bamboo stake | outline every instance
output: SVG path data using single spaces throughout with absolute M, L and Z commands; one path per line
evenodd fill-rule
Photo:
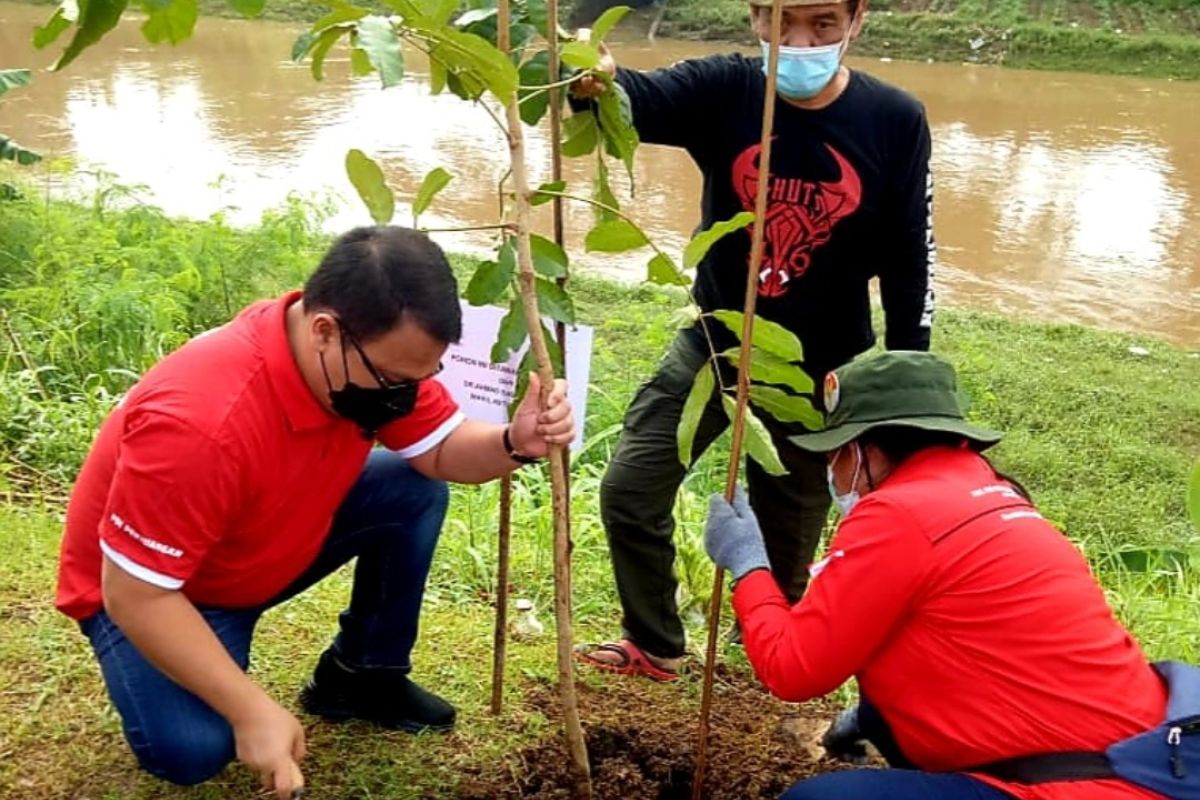
M 554 521 L 555 607 L 560 693 L 563 709 L 565 733 L 575 775 L 574 797 L 591 800 L 592 789 L 587 752 L 579 715 L 573 672 L 571 606 L 569 578 L 569 511 L 564 480 L 565 446 L 555 444 L 549 451 Z M 516 97 L 507 104 L 508 137 L 515 193 L 515 207 L 517 231 L 518 281 L 533 351 L 537 361 L 543 401 L 547 400 L 553 387 L 554 373 L 542 329 L 530 245 L 530 219 L 529 188 L 523 131 Z M 499 43 L 501 51 L 508 53 L 511 48 L 510 29 L 510 0 L 498 0 Z
M 512 481 L 511 475 L 505 475 L 501 481 L 500 515 L 498 537 L 497 587 L 496 592 L 496 614 L 494 635 L 492 693 L 491 704 L 491 713 L 497 716 L 502 712 L 506 656 L 508 595 L 511 530 Z
M 751 254 L 747 278 L 737 386 L 737 402 L 732 427 L 732 442 L 725 494 L 726 500 L 732 502 L 737 485 L 744 434 L 745 413 L 749 394 L 749 377 L 754 317 L 757 300 L 757 285 L 764 252 L 765 231 L 776 98 L 776 89 L 782 22 L 782 0 L 774 0 L 771 21 L 771 42 L 762 126 L 761 150 Z M 724 581 L 724 570 L 716 568 L 709 611 L 708 632 L 697 755 L 692 786 L 692 800 L 701 800 L 706 766 L 712 698 Z
M 559 0 L 547 0 L 547 35 L 549 55 L 548 70 L 551 84 L 556 84 L 549 92 L 550 112 L 551 166 L 551 182 L 562 181 L 563 163 L 561 144 L 562 116 L 559 81 L 560 63 L 559 48 Z M 559 247 L 565 247 L 564 197 L 556 195 L 552 201 L 553 234 L 554 240 Z M 568 449 L 564 454 L 563 478 L 568 506 L 570 508 L 571 482 L 570 467 L 571 457 Z M 567 357 L 566 324 L 557 322 L 555 332 L 565 366 Z M 569 282 L 569 274 L 558 280 L 559 287 L 566 289 Z M 571 587 L 570 563 L 568 562 L 567 586 Z M 570 530 L 568 526 L 568 548 L 572 547 Z

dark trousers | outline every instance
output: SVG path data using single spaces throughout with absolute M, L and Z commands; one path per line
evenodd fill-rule
M 867 768 L 826 773 L 800 782 L 781 795 L 780 800 L 923 800 L 1012 800 L 1010 795 L 966 775 L 957 773 L 931 773 L 912 770 Z
M 418 633 L 418 616 L 427 577 L 448 504 L 448 487 L 418 474 L 397 454 L 379 450 L 372 452 L 362 474 L 337 512 L 329 535 L 316 561 L 288 588 L 263 606 L 250 609 L 201 608 L 200 612 L 236 663 L 248 670 L 254 627 L 264 611 L 298 594 L 357 557 L 351 601 L 340 617 L 340 630 L 331 647 L 345 663 L 360 667 L 410 671 L 410 654 Z M 203 782 L 222 770 L 235 756 L 234 734 L 228 722 L 198 697 L 184 689 L 151 665 L 102 610 L 80 625 L 92 644 L 111 698 L 121 718 L 124 735 L 143 768 L 159 777 L 184 786 Z
M 706 356 L 685 333 L 677 338 L 654 376 L 639 389 L 626 415 L 621 437 L 601 485 L 601 514 L 608 538 L 626 635 L 653 656 L 676 657 L 684 653 L 685 635 L 676 604 L 677 580 L 674 573 L 674 502 L 687 471 L 679 460 L 676 434 L 685 402 L 699 370 L 706 365 Z M 763 412 L 758 414 L 768 429 L 789 474 L 775 479 L 747 458 L 746 474 L 750 500 L 761 526 L 774 577 L 791 600 L 798 600 L 807 585 L 807 569 L 818 545 L 830 504 L 824 457 L 800 450 L 785 439 L 803 430 L 801 426 L 781 424 Z M 730 424 L 719 398 L 715 393 L 699 424 L 692 455 L 697 459 Z

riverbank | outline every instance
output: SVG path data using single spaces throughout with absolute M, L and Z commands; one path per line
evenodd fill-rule
M 867 25 L 853 52 L 858 55 L 910 60 L 979 63 L 1030 69 L 1077 71 L 1200 80 L 1200 1 L 1192 0 L 874 0 Z M 669 0 L 658 31 L 660 36 L 686 39 L 719 40 L 752 44 L 745 0 Z M 268 0 L 262 18 L 283 21 L 311 21 L 322 15 L 324 5 L 306 0 Z M 621 27 L 627 36 L 642 36 L 658 16 L 657 8 L 647 8 L 632 15 Z M 224 0 L 200 0 L 201 13 L 220 16 L 237 16 Z M 40 5 L 52 5 L 54 0 L 27 0 Z
M 874 0 L 863 34 L 855 45 L 854 54 L 901 59 L 980 63 L 1022 68 L 1122 74 L 1200 80 L 1200 4 L 1192 0 L 1097 0 L 1093 2 L 1024 0 Z M 750 41 L 744 0 L 671 0 L 661 27 L 662 36 Z
M 315 211 L 296 202 L 249 229 L 168 219 L 151 208 L 120 211 L 99 195 L 90 206 L 41 201 L 31 190 L 30 200 L 0 203 L 0 302 L 5 332 L 0 338 L 0 552 L 6 553 L 0 596 L 0 787 L 16 787 L 13 797 L 146 799 L 177 797 L 179 793 L 137 772 L 124 746 L 85 641 L 51 606 L 63 497 L 100 421 L 137 374 L 190 336 L 224 321 L 247 302 L 300 284 L 328 242 Z M 1194 611 L 1200 601 L 1200 541 L 1185 518 L 1183 497 L 1188 471 L 1200 447 L 1200 357 L 1151 338 L 1059 325 L 1042 325 L 957 309 L 942 309 L 935 327 L 934 348 L 957 365 L 974 420 L 1010 433 L 994 451 L 997 466 L 1023 480 L 1045 513 L 1077 542 L 1095 568 L 1118 613 L 1155 657 L 1200 658 L 1200 629 Z M 431 577 L 415 674 L 460 705 L 462 723 L 454 737 L 410 737 L 304 719 L 309 734 L 309 780 L 322 797 L 445 798 L 456 796 L 463 778 L 502 760 L 521 772 L 521 749 L 558 736 L 541 688 L 555 676 L 552 636 L 512 645 L 507 712 L 496 720 L 486 715 L 498 488 L 455 488 L 451 512 Z M 618 628 L 617 607 L 597 505 L 598 484 L 629 400 L 674 336 L 671 317 L 682 304 L 680 293 L 581 278 L 573 283 L 580 319 L 597 328 L 585 447 L 574 464 L 575 607 L 581 641 L 612 637 Z M 267 616 L 258 632 L 254 673 L 288 708 L 335 627 L 349 584 L 344 573 Z M 519 596 L 532 598 L 548 623 L 552 594 L 547 482 L 538 470 L 526 470 L 517 477 L 512 585 Z M 679 570 L 694 642 L 713 576 L 699 542 L 707 495 L 723 485 L 725 446 L 721 443 L 693 471 L 680 496 Z M 250 796 L 251 779 L 236 767 L 210 785 L 187 793 L 197 800 Z M 691 678 L 681 687 L 653 687 L 649 702 L 693 708 L 699 691 Z M 615 679 L 580 674 L 587 687 L 615 691 Z M 730 652 L 734 675 L 746 677 L 739 653 Z M 474 262 L 456 257 L 456 267 L 464 277 Z

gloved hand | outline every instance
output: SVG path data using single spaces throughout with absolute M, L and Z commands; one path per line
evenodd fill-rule
M 866 741 L 861 732 L 858 720 L 858 706 L 856 705 L 842 711 L 822 737 L 821 742 L 829 756 L 837 760 L 861 766 L 867 762 Z
M 713 495 L 710 500 L 710 511 L 705 530 L 705 549 L 717 566 L 730 572 L 734 580 L 738 580 L 751 571 L 761 568 L 770 568 L 760 528 L 740 486 L 735 492 L 733 503 L 729 504 L 722 495 Z

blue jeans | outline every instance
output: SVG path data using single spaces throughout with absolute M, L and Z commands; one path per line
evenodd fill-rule
M 1012 800 L 1011 796 L 963 774 L 949 773 L 942 774 L 898 769 L 857 769 L 828 773 L 802 781 L 781 795 L 780 800 L 843 800 L 849 798 L 856 800 Z
M 200 608 L 200 612 L 236 663 L 248 670 L 254 628 L 263 612 L 302 592 L 357 557 L 350 605 L 340 616 L 340 630 L 331 647 L 343 662 L 357 667 L 395 670 L 406 674 L 411 668 L 410 654 L 418 633 L 418 618 L 427 577 L 448 504 L 448 486 L 417 474 L 400 455 L 375 449 L 336 514 L 327 539 L 315 562 L 278 596 L 256 609 Z M 179 686 L 152 666 L 103 611 L 80 624 L 98 658 L 108 691 L 121 718 L 125 737 L 142 767 L 158 777 L 182 785 L 201 783 L 219 772 L 236 756 L 233 732 L 227 721 L 198 697 Z

